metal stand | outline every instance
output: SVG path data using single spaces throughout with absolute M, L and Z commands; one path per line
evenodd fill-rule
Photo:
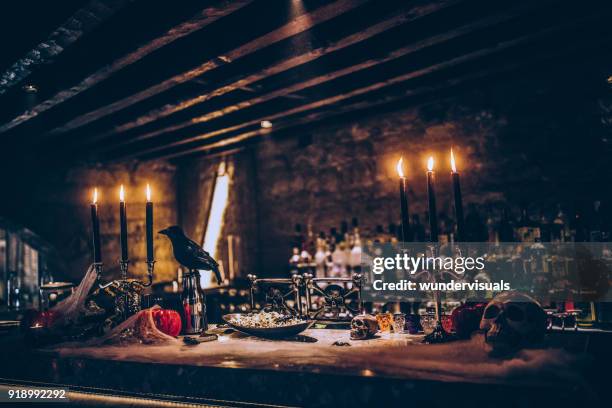
M 443 343 L 455 340 L 454 336 L 446 332 L 442 326 L 441 321 L 438 319 L 435 324 L 436 324 L 434 330 L 423 338 L 424 343 L 434 344 L 439 343 Z
M 103 263 L 93 263 L 96 272 L 98 285 L 99 289 L 106 289 L 113 286 L 119 289 L 119 294 L 115 299 L 115 305 L 116 313 L 121 316 L 121 320 L 125 320 L 140 309 L 141 295 L 141 291 L 143 287 L 151 287 L 154 277 L 154 270 L 155 260 L 147 261 L 147 281 L 144 282 L 136 280 L 128 281 L 129 260 L 120 260 L 119 263 L 121 274 L 120 279 L 103 283 Z
M 143 286 L 148 287 L 152 285 L 154 273 L 154 268 L 156 261 L 154 260 L 150 260 L 152 261 L 147 261 L 147 277 L 148 281 L 147 283 L 143 283 Z
M 442 325 L 442 306 L 440 298 L 440 294 L 438 290 L 433 291 L 434 298 L 436 319 L 435 324 L 434 330 L 423 338 L 424 343 L 434 344 L 439 343 L 443 343 L 455 340 L 455 337 L 445 331 Z M 434 257 L 439 256 L 439 250 L 437 246 L 433 246 L 429 249 Z M 431 274 L 431 281 L 435 283 L 436 281 L 436 275 L 434 270 Z
M 127 280 L 127 276 L 129 265 L 129 260 L 125 260 L 121 259 L 119 262 L 121 273 L 121 280 L 119 281 L 121 288 L 121 294 L 116 300 L 115 304 L 117 308 L 121 315 L 121 320 L 124 321 L 131 315 L 130 310 L 130 303 L 131 297 L 129 293 L 129 284 Z

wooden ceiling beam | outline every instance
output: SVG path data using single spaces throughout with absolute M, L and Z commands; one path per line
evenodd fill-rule
M 151 53 L 216 21 L 223 17 L 232 13 L 252 2 L 254 0 L 222 0 L 209 7 L 204 8 L 192 18 L 174 27 L 159 37 L 139 47 L 135 50 L 105 66 L 83 79 L 76 85 L 61 91 L 6 123 L 0 127 L 0 133 L 5 132 L 27 121 L 81 93 L 110 77 L 122 69 L 139 61 Z
M 315 60 L 321 57 L 348 47 L 371 38 L 386 31 L 428 15 L 459 2 L 459 0 L 446 0 L 435 3 L 427 2 L 416 2 L 407 9 L 389 18 L 370 26 L 365 29 L 337 40 L 322 47 L 314 48 L 310 47 L 302 53 L 236 80 L 232 79 L 215 89 L 192 98 L 185 99 L 179 102 L 166 104 L 159 108 L 153 109 L 135 119 L 117 126 L 108 131 L 95 136 L 88 140 L 97 141 L 116 133 L 124 132 L 160 119 L 196 105 L 200 104 L 238 89 L 243 89 L 249 85 L 261 80 Z
M 210 140 L 219 136 L 257 125 L 263 120 L 268 120 L 273 122 L 278 119 L 333 105 L 351 98 L 360 96 L 411 80 L 446 69 L 452 68 L 460 64 L 486 56 L 494 52 L 498 52 L 519 44 L 530 38 L 526 36 L 521 38 L 501 43 L 493 47 L 480 50 L 440 63 L 418 70 L 407 73 L 341 94 L 332 96 L 271 115 L 261 117 L 233 126 L 205 133 L 197 136 L 179 140 L 173 143 L 142 150 L 135 149 L 131 152 L 117 157 L 123 159 L 142 157 L 158 152 L 196 143 L 206 144 Z M 265 133 L 266 129 L 259 129 L 248 133 L 256 136 Z
M 129 157 L 136 157 L 143 160 L 162 159 L 174 159 L 190 155 L 197 153 L 236 146 L 251 139 L 294 127 L 313 123 L 358 110 L 368 109 L 398 101 L 404 99 L 423 95 L 431 92 L 435 92 L 467 82 L 475 80 L 492 74 L 492 72 L 482 72 L 468 74 L 436 85 L 407 90 L 400 95 L 389 96 L 343 105 L 337 108 L 323 111 L 315 112 L 276 125 L 272 128 L 266 129 L 262 128 L 245 132 L 235 135 L 200 146 L 195 147 L 176 152 L 167 152 L 161 151 L 157 153 L 152 153 L 148 152 L 133 155 Z M 506 68 L 510 69 L 513 67 L 509 66 Z
M 543 30 L 535 36 L 527 35 L 500 43 L 494 46 L 481 49 L 423 69 L 411 72 L 347 92 L 270 115 L 241 123 L 241 124 L 205 133 L 192 138 L 184 139 L 171 143 L 146 149 L 136 149 L 122 153 L 121 150 L 109 152 L 108 156 L 114 159 L 139 158 L 163 158 L 176 157 L 196 151 L 227 146 L 239 143 L 249 138 L 258 136 L 279 129 L 276 124 L 272 129 L 258 129 L 245 132 L 236 136 L 231 136 L 226 139 L 216 140 L 218 136 L 229 134 L 258 125 L 263 119 L 272 121 L 326 107 L 360 96 L 430 74 L 447 69 L 497 53 L 530 41 L 539 38 L 553 37 L 562 31 L 570 29 L 576 25 L 585 23 L 584 19 L 579 21 L 552 27 Z M 342 107 L 328 110 L 334 114 L 342 113 L 355 109 L 378 105 L 391 102 L 396 99 L 382 98 L 374 101 L 357 104 L 349 104 L 346 108 Z M 410 90 L 397 98 L 403 99 L 415 95 Z M 551 53 L 543 53 L 538 58 L 550 57 Z M 286 126 L 280 124 L 280 128 L 295 126 L 292 121 Z M 522 63 L 507 66 L 513 69 Z M 312 120 L 313 116 L 307 116 L 306 121 Z M 185 150 L 175 150 L 185 145 Z M 569 50 L 565 48 L 558 52 L 564 52 Z M 486 75 L 490 75 L 491 71 L 485 71 Z M 169 151 L 173 152 L 168 154 L 164 153 Z
M 556 58 L 578 51 L 582 44 L 576 43 L 555 51 L 543 53 L 527 60 L 519 60 L 510 64 L 500 64 L 490 69 L 476 72 L 472 72 L 439 82 L 435 82 L 431 85 L 405 89 L 375 98 L 369 98 L 353 103 L 344 104 L 332 109 L 308 113 L 304 116 L 299 116 L 293 119 L 277 124 L 272 128 L 265 128 L 256 129 L 237 134 L 199 146 L 192 147 L 177 151 L 168 150 L 149 153 L 143 153 L 129 157 L 137 157 L 142 160 L 174 159 L 211 152 L 215 154 L 221 154 L 227 149 L 233 149 L 240 148 L 246 142 L 259 136 L 268 135 L 272 133 L 318 122 L 345 114 L 363 111 L 370 109 L 395 103 L 413 97 L 423 96 L 466 84 L 472 83 L 527 67 L 541 60 Z M 600 40 L 606 42 L 609 38 Z
M 286 24 L 246 43 L 237 48 L 209 60 L 198 66 L 169 78 L 155 85 L 110 104 L 76 117 L 63 125 L 51 130 L 48 134 L 55 135 L 70 131 L 102 118 L 172 88 L 177 85 L 190 81 L 207 72 L 280 41 L 307 30 L 316 25 L 340 15 L 365 3 L 368 0 L 336 0 L 336 1 L 294 18 Z
M 110 1 L 92 0 L 76 12 L 66 21 L 51 33 L 47 39 L 28 52 L 25 56 L 16 61 L 12 66 L 0 75 L 0 95 L 4 94 L 9 89 L 28 77 L 36 66 L 50 63 L 67 48 L 108 19 L 130 2 L 129 0 L 120 0 Z
M 114 145 L 99 148 L 100 152 L 115 150 L 119 147 L 149 139 L 164 134 L 175 132 L 189 126 L 205 122 L 242 109 L 330 81 L 352 73 L 384 63 L 456 37 L 510 18 L 510 14 L 491 16 L 477 22 L 460 27 L 455 30 L 434 36 L 391 52 L 385 57 L 367 61 L 302 82 L 275 91 L 207 114 L 179 124 L 170 126 L 147 133 Z M 340 95 L 340 100 L 336 100 L 332 97 L 301 106 L 288 111 L 287 115 L 292 114 L 296 111 L 309 110 L 311 106 L 317 108 L 321 102 L 325 105 L 358 95 L 364 92 L 371 92 L 390 85 L 409 80 L 477 58 L 493 53 L 529 40 L 531 36 L 525 36 L 518 39 L 501 43 L 496 47 L 488 48 L 421 69 L 384 81 Z M 231 131 L 258 123 L 263 120 L 273 120 L 284 117 L 286 113 L 283 112 L 252 120 L 227 128 Z M 187 144 L 199 140 L 204 136 L 199 135 L 182 139 L 169 146 Z M 227 133 L 226 128 L 204 134 L 215 136 L 223 133 Z

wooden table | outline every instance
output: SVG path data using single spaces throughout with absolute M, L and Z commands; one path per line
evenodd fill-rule
M 72 344 L 38 351 L 29 357 L 27 368 L 17 362 L 13 365 L 13 377 L 31 381 L 44 381 L 147 395 L 171 395 L 175 398 L 223 400 L 297 406 L 342 406 L 371 405 L 375 402 L 394 406 L 409 402 L 440 405 L 484 404 L 488 407 L 493 398 L 504 396 L 495 406 L 540 406 L 544 404 L 571 405 L 581 402 L 587 387 L 581 368 L 584 363 L 580 357 L 559 349 L 525 350 L 510 359 L 501 360 L 489 357 L 480 335 L 468 340 L 439 345 L 421 344 L 421 336 L 383 334 L 367 341 L 351 341 L 347 330 L 311 329 L 304 332 L 299 341 L 266 340 L 247 336 L 237 332 L 220 336 L 219 340 L 188 347 L 178 340 L 171 344 L 92 347 Z M 332 345 L 337 341 L 351 344 L 347 346 Z M 0 368 L 0 376 L 6 376 L 7 370 Z

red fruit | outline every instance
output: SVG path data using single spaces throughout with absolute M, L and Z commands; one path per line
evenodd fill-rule
M 178 312 L 174 310 L 157 308 L 151 311 L 154 322 L 158 330 L 170 336 L 175 337 L 180 333 L 182 327 L 181 318 Z
M 474 331 L 478 330 L 479 326 L 486 304 L 482 303 L 476 303 L 474 304 L 464 304 L 454 309 L 451 315 L 452 326 L 458 338 L 469 338 Z

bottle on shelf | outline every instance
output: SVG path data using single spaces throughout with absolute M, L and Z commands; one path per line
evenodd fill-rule
M 294 275 L 299 274 L 300 252 L 298 247 L 294 247 L 293 250 L 292 255 L 289 260 L 289 271 L 290 275 Z
M 322 277 L 326 276 L 326 259 L 325 242 L 323 238 L 319 237 L 317 240 L 317 249 L 314 257 L 314 261 L 316 266 L 315 272 L 316 270 L 315 276 Z

